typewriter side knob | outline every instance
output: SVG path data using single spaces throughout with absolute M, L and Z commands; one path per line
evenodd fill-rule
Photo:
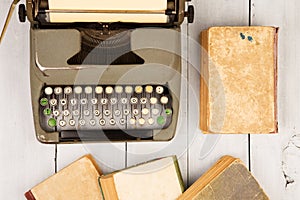
M 188 5 L 188 9 L 186 13 L 185 11 L 185 17 L 187 17 L 188 21 L 188 23 L 193 23 L 194 21 L 194 8 L 191 4 L 189 7 Z
M 26 9 L 24 4 L 20 4 L 19 7 L 18 13 L 19 17 L 19 21 L 21 22 L 25 22 L 26 21 L 26 17 L 27 13 L 26 15 Z

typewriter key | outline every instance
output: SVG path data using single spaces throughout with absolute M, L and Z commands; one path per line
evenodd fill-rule
M 57 87 L 54 89 L 54 93 L 57 95 L 61 94 L 62 92 L 62 88 L 61 87 Z
M 50 87 L 46 87 L 44 91 L 46 95 L 51 95 L 53 93 L 53 89 Z
M 161 86 L 157 86 L 156 89 L 156 93 L 158 94 L 162 94 L 164 92 L 164 88 Z
M 90 94 L 94 91 L 93 90 L 91 86 L 87 86 L 86 88 L 85 86 L 85 92 L 86 94 Z
M 75 126 L 75 122 L 76 124 L 75 119 L 74 121 L 73 119 L 69 121 L 69 123 L 71 126 Z
M 64 93 L 67 94 L 71 94 L 72 92 L 72 88 L 70 87 L 65 87 L 64 89 Z
M 97 94 L 101 94 L 103 92 L 103 88 L 101 86 L 97 86 L 95 89 L 95 93 Z

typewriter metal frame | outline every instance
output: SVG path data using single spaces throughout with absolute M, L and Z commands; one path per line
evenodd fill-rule
M 180 56 L 181 52 L 180 26 L 186 16 L 189 17 L 189 22 L 192 22 L 193 14 L 193 9 L 189 6 L 189 13 L 185 12 L 185 0 L 174 0 L 176 3 L 176 9 L 168 14 L 173 15 L 172 22 L 165 24 L 126 24 L 118 23 L 108 24 L 104 23 L 94 24 L 81 23 L 71 24 L 52 24 L 39 19 L 40 12 L 39 7 L 48 7 L 44 4 L 45 0 L 27 0 L 26 10 L 24 5 L 19 5 L 19 13 L 20 21 L 25 21 L 25 15 L 31 23 L 30 36 L 30 66 L 31 88 L 32 104 L 36 134 L 38 140 L 43 143 L 71 143 L 84 141 L 166 141 L 170 140 L 174 137 L 176 130 L 179 108 L 179 104 L 181 80 L 181 60 Z M 74 85 L 75 82 L 77 85 L 100 84 L 167 84 L 173 97 L 173 117 L 171 125 L 167 129 L 157 130 L 153 130 L 152 135 L 144 139 L 138 135 L 132 136 L 107 132 L 98 137 L 79 137 L 81 136 L 65 139 L 61 138 L 61 133 L 57 132 L 48 133 L 41 128 L 39 120 L 39 99 L 41 94 L 41 90 L 45 85 Z M 95 27 L 105 34 L 109 34 L 111 27 L 123 27 L 124 25 L 132 31 L 131 40 L 134 52 L 145 60 L 145 63 L 141 65 L 98 65 L 69 65 L 66 59 L 80 51 L 81 35 L 79 28 L 88 28 Z M 78 78 L 78 73 L 87 74 L 94 74 L 101 73 L 101 78 L 95 76 L 89 79 L 82 78 Z M 157 46 L 152 44 L 152 40 L 159 40 Z M 138 68 L 134 74 L 127 73 L 136 68 Z M 141 74 L 140 78 L 136 76 L 136 73 Z M 143 41 L 146 37 L 148 42 Z M 121 78 L 126 74 L 126 78 Z

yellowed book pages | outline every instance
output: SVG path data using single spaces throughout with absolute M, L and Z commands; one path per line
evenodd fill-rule
M 103 200 L 98 180 L 101 173 L 99 169 L 91 156 L 88 155 L 81 158 L 63 169 L 57 173 L 34 187 L 28 192 L 25 195 L 28 200 L 64 200 L 68 199 L 77 200 Z
M 277 125 L 277 35 L 278 29 L 273 27 L 248 27 L 213 27 L 201 33 L 201 42 L 203 49 L 201 53 L 200 110 L 200 129 L 205 133 L 277 133 L 278 130 Z
M 268 200 L 268 197 L 258 183 L 245 166 L 240 159 L 234 158 L 230 156 L 224 156 L 211 168 L 205 173 L 189 188 L 177 199 L 180 200 L 205 200 L 209 199 L 220 200 L 235 200 L 239 199 L 244 200 Z
M 82 0 L 49 0 L 50 17 L 50 21 L 58 23 L 61 22 L 125 22 L 148 23 L 166 23 L 168 20 L 168 16 L 163 13 L 167 10 L 167 0 L 150 0 L 152 1 L 144 0 Z M 98 11 L 96 10 L 105 11 L 112 11 L 111 13 L 76 13 L 76 11 Z M 131 11 L 149 12 L 149 13 L 115 13 L 113 11 Z M 162 14 L 151 14 L 150 15 L 150 11 L 162 11 Z M 55 12 L 51 12 L 51 10 L 66 11 L 62 13 Z
M 100 180 L 102 190 L 105 199 L 114 200 L 119 200 L 117 199 L 126 200 L 154 200 L 152 199 L 166 200 L 175 199 L 181 195 L 183 191 L 183 184 L 181 176 L 176 157 L 172 156 L 151 161 L 120 171 L 101 177 Z

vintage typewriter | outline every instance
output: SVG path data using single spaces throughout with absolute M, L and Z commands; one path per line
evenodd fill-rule
M 22 23 L 27 17 L 31 24 L 30 34 L 31 68 L 31 90 L 33 111 L 36 134 L 39 141 L 45 143 L 70 143 L 80 141 L 168 141 L 174 137 L 178 117 L 181 75 L 181 46 L 180 25 L 186 16 L 189 23 L 193 22 L 193 7 L 191 6 L 185 11 L 185 0 L 102 0 L 27 0 L 25 5 L 19 5 L 19 18 Z

